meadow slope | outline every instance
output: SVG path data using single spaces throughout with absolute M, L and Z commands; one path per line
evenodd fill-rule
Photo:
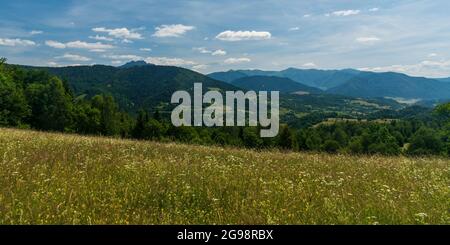
M 331 155 L 320 153 L 289 153 L 273 151 L 262 152 L 238 149 L 149 142 L 46 133 L 24 130 L 0 129 L 0 224 L 426 224 L 450 224 L 450 160 L 443 158 L 421 158 Z

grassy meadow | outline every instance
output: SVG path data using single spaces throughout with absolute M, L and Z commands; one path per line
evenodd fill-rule
M 0 224 L 450 224 L 450 160 L 443 158 L 421 158 L 333 155 L 321 153 L 290 153 L 274 151 L 261 152 L 250 150 L 139 141 L 57 134 L 15 129 L 0 129 Z

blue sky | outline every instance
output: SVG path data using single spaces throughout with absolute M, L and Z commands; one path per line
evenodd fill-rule
M 56 66 L 88 64 L 120 65 L 131 60 L 145 60 L 155 64 L 183 66 L 204 73 L 233 69 L 252 69 L 279 70 L 290 67 L 328 69 L 352 68 L 376 71 L 396 71 L 418 76 L 439 77 L 450 77 L 450 1 L 445 0 L 411 1 L 404 0 L 390 1 L 385 0 L 373 1 L 327 0 L 311 1 L 286 0 L 214 1 L 119 1 L 115 0 L 79 1 L 10 1 L 0 0 L 0 56 L 6 57 L 10 63 L 46 66 Z

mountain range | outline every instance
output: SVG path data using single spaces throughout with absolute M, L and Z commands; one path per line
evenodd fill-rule
M 288 78 L 283 77 L 269 76 L 257 76 L 248 76 L 239 78 L 230 82 L 234 86 L 248 90 L 263 91 L 279 91 L 282 93 L 289 93 L 310 94 L 310 93 L 314 94 L 323 93 L 320 89 L 308 86 L 294 81 Z
M 188 69 L 178 67 L 147 64 L 143 62 L 133 62 L 118 67 L 102 65 L 59 67 L 23 67 L 29 69 L 35 69 L 47 71 L 66 81 L 76 96 L 92 96 L 98 94 L 111 94 L 119 104 L 122 109 L 131 113 L 135 113 L 141 108 L 149 110 L 157 109 L 167 114 L 174 105 L 169 102 L 174 91 L 185 90 L 192 93 L 193 84 L 198 82 L 203 83 L 203 91 L 211 90 L 220 91 L 251 90 L 263 91 L 277 90 L 284 94 L 280 98 L 280 116 L 282 121 L 299 123 L 303 125 L 311 125 L 329 117 L 363 118 L 381 110 L 398 110 L 405 106 L 391 99 L 379 98 L 358 98 L 345 95 L 330 94 L 312 86 L 305 85 L 286 77 L 257 75 L 264 71 L 243 73 L 237 72 L 232 72 L 233 80 L 221 81 Z M 314 77 L 320 75 L 320 70 L 314 71 Z M 222 78 L 227 78 L 229 73 L 225 72 Z M 353 69 L 346 72 L 353 73 Z
M 335 70 L 301 69 L 290 68 L 280 71 L 246 70 L 231 70 L 227 72 L 219 72 L 208 74 L 209 77 L 233 84 L 237 79 L 241 82 L 247 77 L 257 76 L 274 77 L 284 77 L 301 84 L 320 89 L 327 93 L 339 94 L 348 96 L 368 98 L 382 97 L 423 100 L 435 100 L 450 99 L 450 78 L 438 79 L 432 79 L 421 77 L 414 77 L 399 73 L 391 72 L 376 73 L 351 69 Z

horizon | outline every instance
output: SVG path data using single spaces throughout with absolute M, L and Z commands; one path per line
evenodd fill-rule
M 172 65 L 165 65 L 155 64 L 149 63 L 144 60 L 132 60 L 120 65 L 102 64 L 88 64 L 80 65 L 80 64 L 60 66 L 30 66 L 33 67 L 49 67 L 60 68 L 67 67 L 90 66 L 94 66 L 98 65 L 115 67 L 118 68 L 127 64 L 134 62 L 140 62 L 145 61 L 148 65 L 163 66 L 168 66 L 177 67 L 181 68 L 188 69 L 206 76 L 210 74 L 223 72 L 223 73 L 235 71 L 259 71 L 274 72 L 278 72 L 293 69 L 306 71 L 310 70 L 323 71 L 334 71 L 353 70 L 361 72 L 368 72 L 381 74 L 384 73 L 394 73 L 406 75 L 410 77 L 422 78 L 433 79 L 438 81 L 438 79 L 446 79 L 450 77 L 435 77 L 437 78 L 422 76 L 417 76 L 395 71 L 371 71 L 363 70 L 355 68 L 330 69 L 314 68 L 304 68 L 292 67 L 282 68 L 278 70 L 264 70 L 256 68 L 242 69 L 230 69 L 221 71 L 217 71 L 208 73 L 202 73 L 204 72 L 194 70 L 187 67 Z M 31 65 L 17 64 L 12 64 L 10 65 L 27 66 Z M 252 75 L 255 76 L 260 76 L 267 77 L 267 75 Z
M 252 69 L 277 71 L 294 67 L 298 69 L 337 70 L 348 69 L 379 72 L 397 72 L 417 77 L 438 78 L 450 77 L 450 31 L 450 22 L 446 11 L 450 6 L 448 1 L 424 1 L 416 2 L 407 0 L 359 2 L 337 1 L 307 2 L 287 1 L 250 1 L 238 4 L 207 1 L 174 1 L 168 4 L 161 1 L 133 1 L 124 6 L 118 1 L 84 1 L 68 2 L 50 1 L 42 2 L 28 1 L 3 3 L 0 12 L 0 54 L 8 59 L 10 63 L 35 66 L 64 66 L 97 64 L 119 66 L 133 60 L 144 60 L 151 64 L 180 66 L 205 74 L 219 71 Z

